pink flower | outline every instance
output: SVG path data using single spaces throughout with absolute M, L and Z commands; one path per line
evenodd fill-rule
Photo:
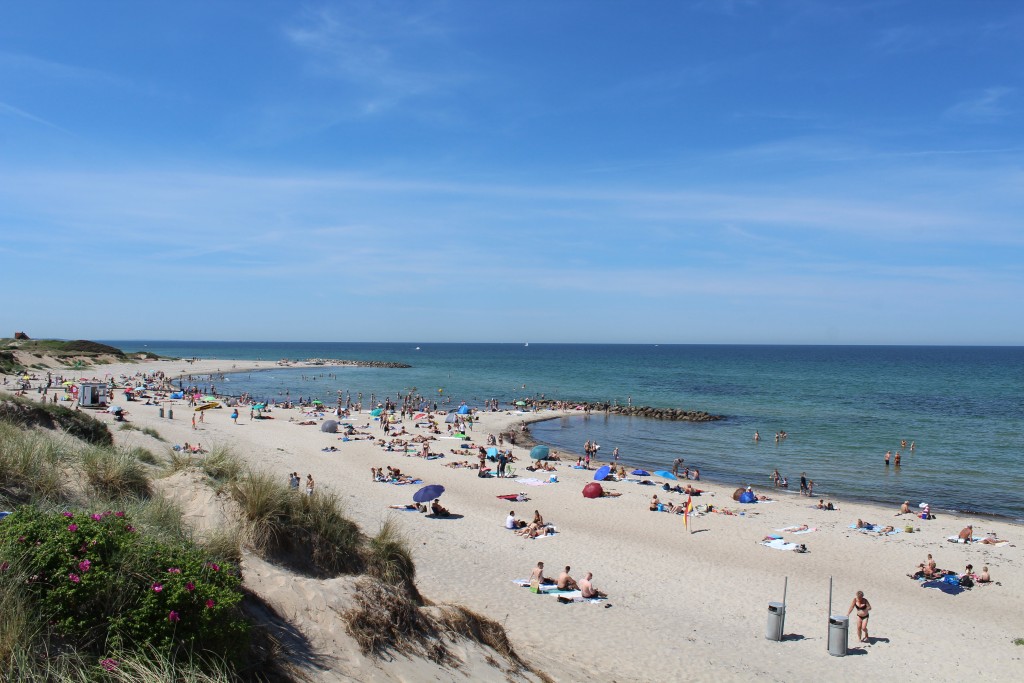
M 180 617 L 178 612 L 171 610 L 168 615 L 168 621 L 172 622 L 172 623 L 180 621 Z
M 212 609 L 215 605 L 215 601 L 212 599 L 208 599 L 205 604 L 207 609 Z
M 206 565 L 214 571 L 214 572 L 218 572 L 220 570 L 220 566 L 216 563 L 211 562 Z
M 0 563 L 0 571 L 6 571 L 9 567 L 10 566 L 8 562 L 4 561 L 4 562 Z
M 76 584 L 80 582 L 80 576 L 74 573 L 69 573 L 68 577 L 71 582 Z
M 195 585 L 193 582 L 189 581 L 185 586 L 187 591 L 191 592 L 195 590 Z
M 125 514 L 123 511 L 118 511 L 114 513 L 115 517 L 122 518 L 126 515 Z
M 126 531 L 130 533 L 131 533 L 135 532 L 135 528 L 131 525 L 126 525 Z
M 172 567 L 173 568 L 168 568 L 167 572 L 169 573 L 176 574 L 180 574 L 181 572 L 180 568 Z
M 87 559 L 79 563 L 78 566 L 83 573 L 88 572 L 91 566 L 91 561 Z
M 91 515 L 91 519 L 95 521 L 101 521 L 103 516 L 97 513 Z
M 116 670 L 118 668 L 119 662 L 111 658 L 107 658 L 100 661 L 100 664 L 103 669 L 108 672 Z
M 152 586 L 152 590 L 157 593 L 162 592 L 163 588 L 162 584 L 156 583 L 155 582 Z
M 68 531 L 74 532 L 78 530 L 78 526 L 77 525 L 72 523 L 67 527 Z
M 67 518 L 71 518 L 73 517 L 73 513 L 65 511 L 65 512 L 62 513 L 63 516 Z

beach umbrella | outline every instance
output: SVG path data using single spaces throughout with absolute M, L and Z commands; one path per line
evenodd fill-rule
M 515 402 L 515 405 L 520 406 L 525 406 L 527 405 L 525 401 L 520 400 Z
M 217 398 L 213 396 L 208 395 L 202 397 L 202 400 L 208 402 L 213 402 L 217 401 Z
M 337 421 L 333 420 L 327 420 L 322 423 L 320 428 L 322 432 L 329 433 L 336 433 L 338 429 L 338 425 Z
M 539 445 L 532 448 L 530 454 L 531 459 L 536 460 L 543 460 L 549 458 L 550 450 L 547 446 Z
M 318 400 L 315 400 L 311 402 L 315 405 L 324 405 L 322 401 Z
M 632 475 L 641 476 L 650 476 L 650 473 L 645 470 L 641 469 L 637 469 L 631 472 Z
M 497 457 L 498 455 L 498 449 L 495 447 L 489 447 L 486 451 L 486 455 L 489 457 Z
M 266 407 L 264 403 L 258 403 L 253 405 L 250 407 L 254 410 L 262 410 Z
M 589 482 L 583 489 L 583 496 L 586 498 L 597 498 L 602 496 L 603 492 L 602 486 L 596 482 Z
M 458 418 L 457 414 L 453 413 L 449 413 L 445 418 L 445 423 L 452 424 L 457 422 Z
M 738 500 L 741 503 L 749 504 L 750 503 L 756 503 L 757 501 L 755 495 L 749 491 L 744 491 L 740 496 Z
M 653 472 L 655 475 L 666 479 L 675 480 L 678 478 L 670 472 L 663 470 Z
M 371 416 L 377 417 L 383 414 L 384 410 L 379 408 L 371 411 Z
M 446 489 L 441 485 L 427 485 L 418 490 L 413 496 L 414 502 L 423 503 L 439 498 Z
M 737 488 L 732 495 L 733 500 L 738 501 L 743 493 L 745 492 L 745 488 Z
M 427 417 L 427 414 L 425 413 L 420 412 L 420 413 L 415 414 L 413 418 L 415 420 L 419 420 Z
M 600 467 L 595 473 L 594 478 L 595 481 L 601 481 L 605 479 L 610 473 L 611 468 L 608 465 Z

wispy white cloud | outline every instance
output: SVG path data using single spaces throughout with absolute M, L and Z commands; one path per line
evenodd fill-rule
M 47 127 L 72 135 L 70 131 L 50 121 L 7 103 L 0 101 L 0 114 L 5 114 L 17 117 Z
M 989 123 L 1000 120 L 1011 114 L 1013 110 L 1008 102 L 1016 93 L 1016 88 L 998 86 L 987 88 L 980 92 L 971 95 L 948 108 L 945 113 L 946 118 L 960 121 L 976 123 Z
M 397 8 L 385 3 L 352 2 L 341 7 L 331 6 L 305 11 L 299 20 L 284 30 L 290 43 L 307 55 L 308 72 L 317 77 L 344 81 L 357 88 L 355 110 L 362 115 L 372 115 L 384 112 L 408 100 L 443 91 L 467 80 L 466 72 L 444 56 L 454 52 L 449 40 L 449 31 L 436 15 L 425 9 L 414 11 L 408 6 Z

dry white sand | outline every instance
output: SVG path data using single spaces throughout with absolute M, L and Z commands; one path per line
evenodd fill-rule
M 228 409 L 208 411 L 198 430 L 191 429 L 191 410 L 177 403 L 174 421 L 159 418 L 157 407 L 123 402 L 137 426 L 151 426 L 169 441 L 231 446 L 244 459 L 283 477 L 294 469 L 343 494 L 350 516 L 370 534 L 387 518 L 397 519 L 414 548 L 420 591 L 431 600 L 462 603 L 505 624 L 521 655 L 557 680 L 633 681 L 766 679 L 771 680 L 1021 680 L 1024 676 L 1024 648 L 1011 642 L 1024 636 L 1021 554 L 1024 528 L 1007 522 L 940 514 L 936 521 L 894 516 L 900 501 L 887 508 L 841 501 L 833 513 L 812 508 L 816 500 L 769 490 L 766 471 L 762 491 L 779 499 L 771 504 L 739 505 L 730 498 L 735 485 L 697 484 L 708 491 L 693 502 L 744 511 L 742 516 L 711 514 L 694 518 L 687 534 L 680 516 L 648 511 L 650 495 L 678 502 L 682 496 L 631 483 L 607 484 L 622 497 L 586 500 L 580 493 L 593 474 L 560 464 L 557 483 L 531 487 L 508 479 L 480 479 L 474 470 L 444 468 L 455 456 L 431 461 L 384 451 L 369 441 L 342 442 L 337 436 L 288 422 L 300 411 L 275 409 L 272 420 L 249 422 L 247 410 L 234 425 Z M 564 604 L 513 585 L 512 579 L 526 577 L 539 559 L 551 575 L 570 564 L 574 578 L 593 571 L 595 585 L 611 595 L 605 604 Z M 409 502 L 417 487 L 372 483 L 370 467 L 387 465 L 447 488 L 442 502 L 461 518 L 441 519 L 387 509 L 389 504 Z M 829 577 L 834 581 L 833 613 L 845 614 L 856 590 L 863 590 L 871 603 L 870 644 L 859 644 L 851 621 L 848 657 L 831 657 L 826 649 Z M 987 565 L 998 583 L 953 595 L 925 588 L 907 577 L 931 552 L 941 567 L 962 572 L 966 564 Z M 201 361 L 194 365 L 164 361 L 102 368 L 114 374 L 161 370 L 169 375 L 274 366 L 243 361 Z M 503 529 L 503 522 L 510 509 L 527 518 L 537 509 L 560 530 L 554 537 L 527 541 Z M 803 523 L 818 528 L 814 533 L 783 536 L 808 547 L 806 554 L 768 549 L 758 542 L 776 529 Z M 784 642 L 766 641 L 767 604 L 781 599 L 785 577 L 789 577 Z M 487 435 L 520 422 L 525 416 L 501 412 L 481 415 L 472 434 L 474 444 L 483 444 Z M 1002 546 L 952 544 L 944 540 L 972 522 L 977 536 L 991 531 L 1012 542 Z M 859 518 L 900 528 L 911 523 L 916 532 L 877 537 L 847 529 Z M 353 422 L 380 436 L 376 423 L 365 413 Z M 523 491 L 530 501 L 510 503 L 495 496 Z M 431 444 L 434 452 L 457 448 L 458 441 L 442 439 Z M 516 448 L 520 468 L 529 463 L 526 449 Z

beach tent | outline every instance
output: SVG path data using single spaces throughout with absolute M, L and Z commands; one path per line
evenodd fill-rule
M 757 503 L 756 496 L 752 492 L 748 491 L 744 491 L 739 498 L 739 503 Z
M 550 451 L 548 447 L 543 445 L 539 445 L 532 448 L 530 454 L 531 459 L 536 460 L 543 460 L 549 458 Z
M 169 398 L 173 400 L 176 399 L 181 399 L 185 398 L 183 392 L 179 391 L 180 392 L 172 392 L 169 397 Z
M 675 480 L 678 478 L 670 472 L 664 470 L 654 471 L 655 475 L 666 479 Z
M 458 422 L 458 417 L 456 413 L 449 413 L 445 418 L 445 423 L 452 424 Z
M 745 488 L 737 488 L 732 495 L 732 499 L 735 501 L 739 501 L 741 495 L 745 492 Z
M 583 489 L 583 496 L 586 498 L 597 498 L 602 496 L 603 492 L 602 486 L 596 482 L 589 482 Z
M 322 432 L 329 433 L 337 433 L 338 429 L 338 425 L 337 421 L 333 420 L 327 420 L 322 423 L 320 428 Z
M 370 415 L 374 417 L 378 417 L 382 414 L 383 414 L 384 410 L 380 408 L 378 408 L 371 411 Z
M 463 404 L 458 408 L 457 413 L 460 415 L 466 415 L 470 413 L 470 409 L 468 405 Z

